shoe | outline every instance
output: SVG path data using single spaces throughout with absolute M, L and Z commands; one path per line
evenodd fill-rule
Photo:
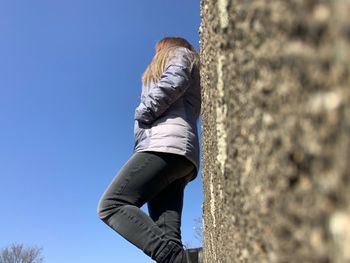
M 198 247 L 200 248 L 193 248 L 185 249 L 185 253 L 186 257 L 188 263 L 202 263 L 204 262 L 203 255 L 203 251 L 202 247 Z

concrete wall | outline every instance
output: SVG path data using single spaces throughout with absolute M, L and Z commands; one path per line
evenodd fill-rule
M 252 262 L 256 263 L 271 262 L 297 263 L 312 262 L 322 263 L 335 262 L 350 262 L 350 0 L 278 0 L 264 1 L 202 0 L 200 36 L 201 56 L 202 112 L 202 172 L 204 187 L 203 228 L 206 263 L 227 262 Z

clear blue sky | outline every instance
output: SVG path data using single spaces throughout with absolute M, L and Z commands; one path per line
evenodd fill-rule
M 73 0 L 0 0 L 0 187 L 0 247 L 4 247 L 14 242 L 43 247 L 43 255 L 48 263 L 113 263 L 118 262 L 131 263 L 154 262 L 141 251 L 111 229 L 98 218 L 96 210 L 99 198 L 112 179 L 132 154 L 133 144 L 133 113 L 139 101 L 142 73 L 153 57 L 156 42 L 166 36 L 175 35 L 185 37 L 199 50 L 199 28 L 200 22 L 199 1 L 179 0 L 175 2 L 160 0 L 155 1 Z M 197 179 L 189 184 L 185 190 L 182 230 L 183 242 L 193 247 L 202 245 L 195 235 L 196 218 L 201 218 L 203 198 L 201 173 L 200 169 Z M 147 212 L 147 205 L 141 208 Z M 198 125 L 201 135 L 200 119 Z

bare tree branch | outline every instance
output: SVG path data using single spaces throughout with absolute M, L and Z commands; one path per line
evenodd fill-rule
M 0 254 L 0 263 L 44 263 L 44 259 L 41 254 L 42 252 L 42 248 L 35 247 L 31 247 L 26 249 L 23 246 L 23 244 L 12 244 L 8 249 L 8 247 L 1 249 Z

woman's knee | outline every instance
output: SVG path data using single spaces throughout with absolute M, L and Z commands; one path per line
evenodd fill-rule
M 103 220 L 105 219 L 112 214 L 114 209 L 118 206 L 118 203 L 110 200 L 104 195 L 103 195 L 100 199 L 98 203 L 97 210 L 97 214 L 100 219 Z
M 108 216 L 108 213 L 109 209 L 106 201 L 104 197 L 105 196 L 102 196 L 99 201 L 97 207 L 97 213 L 98 217 L 102 220 L 107 216 Z
M 114 198 L 112 198 L 105 194 L 100 198 L 100 199 L 97 206 L 97 213 L 98 217 L 102 220 L 106 219 L 106 218 L 115 213 L 118 208 L 129 203 L 125 201 L 121 198 L 112 197 Z

